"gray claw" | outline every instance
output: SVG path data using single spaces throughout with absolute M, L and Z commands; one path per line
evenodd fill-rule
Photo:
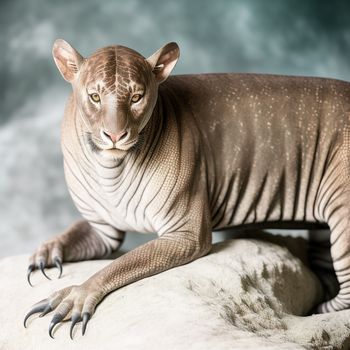
M 81 319 L 80 314 L 74 314 L 71 319 L 72 324 L 71 322 L 70 333 L 70 337 L 73 341 L 73 330 L 75 326 L 80 320 Z
M 63 316 L 59 314 L 55 314 L 53 317 L 51 322 L 49 326 L 49 334 L 51 338 L 54 338 L 52 334 L 53 329 L 55 326 L 57 324 L 63 320 L 64 316 Z
M 30 286 L 33 287 L 33 286 L 30 280 L 31 273 L 35 270 L 35 265 L 31 264 L 28 266 L 27 275 L 27 280 Z
M 42 302 L 39 302 L 38 305 L 34 306 L 26 315 L 24 319 L 24 324 L 23 322 L 25 329 L 26 327 L 26 323 L 29 317 L 34 314 L 37 313 L 42 312 L 46 309 L 47 305 L 46 303 L 44 304 L 39 304 Z M 45 299 L 42 301 L 43 302 Z
M 82 335 L 86 334 L 85 333 L 86 328 L 87 324 L 90 319 L 91 316 L 90 313 L 86 312 L 83 314 L 82 329 Z
M 52 311 L 52 307 L 48 304 L 43 311 L 39 316 L 39 317 L 43 317 L 44 316 L 48 313 Z
M 57 257 L 54 258 L 54 262 L 55 266 L 59 269 L 59 274 L 58 278 L 60 278 L 62 274 L 62 264 L 61 260 Z
M 45 272 L 44 268 L 44 264 L 42 260 L 39 265 L 40 269 L 43 274 L 47 279 L 51 280 L 52 279 L 48 276 L 47 275 Z

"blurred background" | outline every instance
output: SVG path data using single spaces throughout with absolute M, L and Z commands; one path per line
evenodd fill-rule
M 133 48 L 147 57 L 166 42 L 177 41 L 181 49 L 181 57 L 173 74 L 212 72 L 251 72 L 332 77 L 350 81 L 350 1 L 294 0 L 226 0 L 177 1 L 135 0 L 127 1 L 113 0 L 59 1 L 35 0 L 1 0 L 0 25 L 0 71 L 1 87 L 0 136 L 0 257 L 16 254 L 29 253 L 44 240 L 60 232 L 79 217 L 70 199 L 65 185 L 59 140 L 60 126 L 65 102 L 71 88 L 60 76 L 51 57 L 51 48 L 55 38 L 63 38 L 69 42 L 83 55 L 87 56 L 98 48 L 111 44 L 120 44 Z M 145 240 L 154 237 L 129 234 L 124 249 L 129 249 Z

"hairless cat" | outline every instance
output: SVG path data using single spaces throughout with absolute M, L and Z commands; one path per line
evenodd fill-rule
M 56 324 L 71 319 L 70 337 L 77 322 L 82 321 L 83 334 L 96 306 L 108 293 L 141 279 L 197 259 L 210 252 L 212 230 L 247 225 L 285 227 L 329 226 L 331 231 L 331 253 L 340 288 L 338 295 L 318 306 L 318 313 L 346 309 L 350 304 L 350 168 L 349 164 L 350 84 L 342 81 L 318 78 L 247 74 L 206 74 L 169 76 L 179 57 L 179 49 L 176 43 L 168 43 L 147 59 L 132 49 L 121 46 L 104 47 L 85 59 L 64 40 L 56 40 L 53 49 L 54 60 L 64 79 L 72 84 L 73 90 L 66 107 L 62 130 L 62 146 L 66 181 L 73 200 L 84 220 L 77 222 L 60 235 L 42 244 L 30 259 L 28 282 L 32 271 L 39 268 L 46 275 L 44 268 L 56 265 L 62 273 L 62 263 L 105 257 L 120 247 L 126 231 L 157 232 L 157 238 L 121 256 L 80 285 L 70 286 L 60 290 L 35 305 L 26 316 L 25 321 L 33 314 L 54 312 L 49 328 L 50 337 Z

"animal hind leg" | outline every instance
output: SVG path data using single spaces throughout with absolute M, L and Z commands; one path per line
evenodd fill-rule
M 331 254 L 333 262 L 333 267 L 339 283 L 339 292 L 335 297 L 319 305 L 317 311 L 321 313 L 343 310 L 350 308 L 350 190 L 349 186 L 337 187 L 330 197 L 331 199 L 324 210 L 326 222 L 327 222 L 331 230 L 330 242 L 331 244 Z
M 314 230 L 309 230 L 309 247 L 308 251 L 309 261 L 311 267 L 321 281 L 324 291 L 325 300 L 329 300 L 338 294 L 339 290 L 339 286 L 336 275 L 334 270 L 333 263 L 330 251 L 330 229 L 318 229 Z

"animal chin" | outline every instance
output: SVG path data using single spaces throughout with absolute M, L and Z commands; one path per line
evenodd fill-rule
M 115 148 L 110 148 L 112 149 L 105 149 L 100 151 L 103 156 L 111 157 L 116 158 L 123 158 L 128 152 L 128 150 L 123 150 Z

